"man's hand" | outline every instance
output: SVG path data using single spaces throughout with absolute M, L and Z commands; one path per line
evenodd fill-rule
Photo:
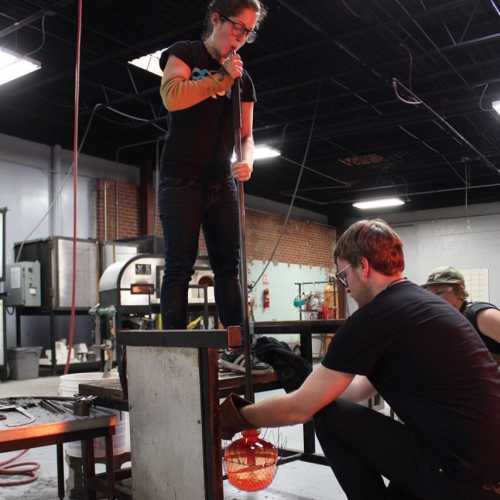
M 251 166 L 249 162 L 245 161 L 236 162 L 231 165 L 231 170 L 232 174 L 238 181 L 243 182 L 248 181 L 251 177 L 253 170 L 253 166 Z
M 228 398 L 220 405 L 219 412 L 220 435 L 223 439 L 230 440 L 233 436 L 233 435 L 242 430 L 255 428 L 241 415 L 239 410 L 243 407 L 251 404 L 251 402 L 235 394 L 230 394 Z

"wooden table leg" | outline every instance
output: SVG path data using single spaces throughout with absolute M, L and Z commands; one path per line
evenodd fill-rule
M 56 444 L 57 466 L 58 488 L 58 495 L 60 500 L 63 500 L 65 495 L 64 478 L 64 473 L 63 450 L 63 444 L 59 443 Z
M 106 468 L 107 490 L 108 498 L 113 500 L 114 496 L 114 467 L 113 446 L 112 433 L 109 429 L 105 439 L 106 445 L 105 443 L 106 449 L 105 451 L 106 455 Z
M 94 454 L 93 439 L 88 439 L 83 441 L 82 442 L 82 453 L 84 484 L 84 492 L 86 500 L 96 500 L 96 492 L 92 484 L 95 477 L 95 463 Z

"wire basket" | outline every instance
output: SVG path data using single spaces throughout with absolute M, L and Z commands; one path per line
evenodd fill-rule
M 270 443 L 260 438 L 257 430 L 253 430 L 242 432 L 243 437 L 233 442 L 225 449 L 224 456 L 224 463 L 228 481 L 235 487 L 243 491 L 251 492 L 260 490 L 269 486 L 272 482 L 275 476 L 277 470 L 278 450 Z

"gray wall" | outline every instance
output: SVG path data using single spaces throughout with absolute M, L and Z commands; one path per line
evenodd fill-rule
M 432 269 L 438 266 L 451 265 L 463 270 L 474 269 L 487 269 L 489 277 L 489 300 L 496 304 L 500 304 L 500 204 L 489 204 L 475 207 L 469 213 L 468 217 L 463 217 L 463 208 L 439 212 L 431 211 L 427 213 L 416 213 L 414 222 L 399 221 L 395 220 L 393 225 L 403 239 L 407 264 L 406 276 L 418 283 L 423 283 Z
M 391 224 L 403 239 L 406 264 L 406 276 L 417 283 L 422 284 L 432 269 L 438 266 L 451 265 L 463 270 L 472 269 L 487 269 L 489 276 L 489 300 L 500 306 L 500 203 L 469 205 L 467 212 L 463 206 L 436 210 L 428 210 L 404 213 L 380 214 L 367 213 L 362 215 L 371 218 L 379 216 Z M 349 301 L 350 311 L 356 310 L 353 302 Z
M 72 236 L 72 178 L 65 175 L 71 165 L 72 153 L 57 146 L 51 147 L 0 134 L 0 207 L 8 207 L 6 223 L 6 264 L 14 261 L 13 247 L 15 242 L 44 238 L 51 236 Z M 105 177 L 139 183 L 139 173 L 137 168 L 129 165 L 120 164 L 80 154 L 79 163 L 78 196 L 78 238 L 96 238 L 95 179 Z M 46 319 L 23 318 L 23 344 L 28 345 L 48 345 L 48 329 Z M 15 346 L 15 323 L 11 316 L 7 316 L 7 346 Z M 65 337 L 67 330 L 67 318 L 58 318 L 57 337 Z M 79 318 L 77 337 L 81 337 L 83 331 L 88 331 L 88 318 Z M 53 198 L 55 201 L 49 215 L 42 220 Z

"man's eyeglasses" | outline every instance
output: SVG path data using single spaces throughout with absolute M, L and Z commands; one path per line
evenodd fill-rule
M 238 36 L 242 36 L 246 39 L 246 43 L 251 44 L 256 40 L 257 36 L 257 31 L 247 29 L 243 23 L 236 21 L 232 20 L 226 16 L 219 14 L 221 19 L 231 23 L 233 32 Z
M 450 287 L 440 288 L 434 288 L 430 287 L 428 288 L 430 291 L 436 295 L 440 296 L 452 291 L 453 291 L 453 287 L 449 286 Z
M 352 266 L 349 264 L 341 270 L 339 271 L 335 274 L 335 278 L 344 288 L 348 288 L 348 284 L 345 271 Z

